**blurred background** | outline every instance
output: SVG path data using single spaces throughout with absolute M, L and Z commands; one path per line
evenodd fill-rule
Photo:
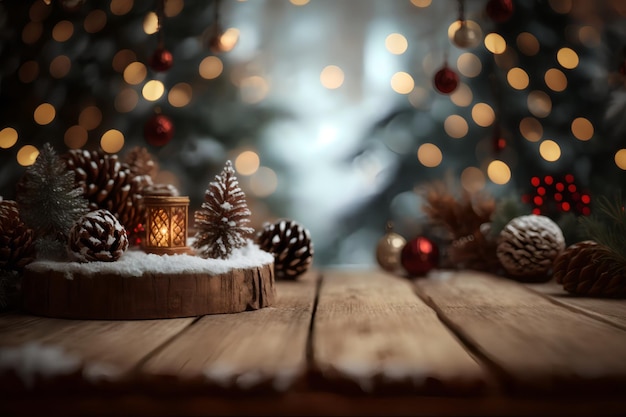
M 557 217 L 565 213 L 590 215 L 596 196 L 621 193 L 626 180 L 626 2 L 618 0 L 437 0 L 195 0 L 41 0 L 32 1 L 0 0 L 0 196 L 14 198 L 16 183 L 47 141 L 60 153 L 79 148 L 123 154 L 136 146 L 146 147 L 159 163 L 158 182 L 172 184 L 191 199 L 190 211 L 199 207 L 208 184 L 230 158 L 234 163 L 257 229 L 276 218 L 292 218 L 311 231 L 317 265 L 374 264 L 376 243 L 392 220 L 396 231 L 409 239 L 427 228 L 419 187 L 442 178 L 464 190 L 517 200 L 531 211 Z M 446 79 L 435 75 L 447 68 Z M 167 123 L 154 126 L 154 117 Z

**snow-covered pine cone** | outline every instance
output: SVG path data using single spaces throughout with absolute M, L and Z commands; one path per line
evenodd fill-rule
M 501 264 L 508 274 L 517 279 L 525 281 L 545 281 L 549 279 L 549 273 L 552 267 L 554 260 L 565 248 L 565 241 L 560 227 L 548 217 L 540 215 L 523 215 L 510 220 L 500 233 L 496 253 Z
M 89 210 L 107 209 L 118 219 L 127 230 L 132 230 L 139 224 L 145 223 L 145 209 L 142 203 L 142 189 L 152 183 L 152 179 L 147 175 L 133 175 L 127 164 L 120 162 L 117 155 L 112 155 L 97 151 L 77 150 L 71 150 L 63 156 L 69 169 L 75 171 L 75 183 L 83 189 L 85 198 L 89 201 Z
M 19 270 L 34 259 L 33 231 L 26 226 L 21 220 L 17 203 L 12 200 L 3 200 L 0 196 L 0 270 Z
M 309 269 L 312 263 L 314 251 L 309 231 L 295 221 L 282 219 L 274 223 L 265 223 L 262 230 L 257 236 L 257 243 L 261 249 L 274 255 L 275 260 L 274 264 L 275 274 L 278 279 L 295 279 Z
M 626 298 L 626 265 L 612 257 L 608 249 L 594 241 L 588 240 L 569 245 L 556 259 L 553 268 L 553 276 L 556 282 L 563 285 L 564 289 L 571 293 L 585 296 L 615 298 Z
M 72 227 L 69 234 L 68 245 L 70 253 L 74 259 L 81 262 L 102 261 L 110 262 L 118 260 L 129 246 L 129 242 L 125 229 L 112 213 L 105 209 L 100 209 L 88 213 L 81 217 Z

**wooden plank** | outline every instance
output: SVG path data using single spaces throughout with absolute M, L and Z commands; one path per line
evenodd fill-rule
M 140 370 L 143 376 L 156 382 L 164 379 L 170 387 L 173 380 L 187 387 L 199 384 L 238 390 L 269 388 L 275 391 L 285 391 L 305 375 L 307 368 L 307 343 L 316 292 L 318 275 L 314 272 L 310 272 L 298 281 L 277 281 L 277 301 L 273 307 L 236 314 L 214 315 L 203 317 L 166 347 L 151 357 Z
M 141 359 L 176 335 L 195 320 L 194 318 L 142 321 L 83 321 L 46 318 L 22 314 L 11 314 L 0 317 L 0 380 L 13 377 L 21 385 L 31 388 L 44 379 L 50 384 L 54 383 L 55 377 L 63 379 L 70 376 L 90 385 L 103 380 L 116 381 L 126 379 Z
M 336 271 L 326 273 L 321 288 L 313 328 L 313 355 L 314 365 L 324 382 L 366 391 L 380 391 L 443 392 L 468 393 L 481 391 L 487 383 L 488 378 L 485 372 L 438 319 L 433 311 L 414 294 L 411 283 L 405 279 L 382 272 Z
M 571 294 L 564 290 L 562 286 L 553 281 L 541 284 L 527 284 L 527 287 L 532 290 L 538 292 L 547 296 L 556 303 L 564 305 L 595 318 L 611 323 L 620 328 L 626 329 L 626 300 L 620 299 L 609 299 L 584 297 Z
M 498 371 L 502 381 L 509 388 L 516 391 L 580 392 L 602 394 L 619 392 L 622 396 L 626 380 L 626 332 L 607 324 L 553 303 L 516 282 L 477 272 L 450 272 L 442 271 L 416 282 L 418 293 L 433 306 L 443 320 L 481 357 Z

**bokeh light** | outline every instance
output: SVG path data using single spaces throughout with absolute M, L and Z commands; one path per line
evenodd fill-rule
M 614 160 L 617 167 L 623 170 L 626 170 L 626 149 L 620 149 L 615 153 Z
M 532 34 L 528 32 L 523 32 L 518 35 L 516 40 L 517 46 L 520 52 L 525 55 L 529 56 L 533 56 L 540 52 L 540 44 L 537 38 Z
M 165 17 L 174 17 L 178 15 L 184 8 L 184 0 L 166 0 L 164 6 L 164 13 Z
M 561 150 L 559 145 L 555 141 L 551 140 L 543 140 L 540 145 L 539 150 L 541 157 L 547 161 L 552 162 L 556 161 L 560 158 L 561 154 Z
M 289 0 L 291 4 L 298 6 L 302 6 L 308 4 L 309 2 L 309 0 Z
M 566 75 L 560 70 L 555 68 L 550 68 L 552 69 L 547 70 L 544 77 L 545 82 L 548 87 L 552 90 L 558 92 L 564 91 L 567 87 L 567 83 L 568 84 Z
M 243 79 L 241 83 L 240 90 L 241 97 L 244 102 L 252 104 L 258 103 L 265 99 L 269 93 L 270 87 L 267 81 L 263 77 L 259 76 L 251 76 Z
M 435 167 L 440 165 L 443 159 L 443 154 L 439 147 L 431 143 L 425 143 L 420 145 L 417 152 L 417 156 L 420 163 L 426 167 Z
M 253 194 L 261 198 L 269 196 L 276 191 L 278 184 L 278 179 L 276 173 L 269 167 L 261 166 L 254 174 L 250 176 L 250 189 Z
M 137 92 L 133 89 L 129 87 L 125 87 L 118 93 L 116 97 L 114 102 L 114 106 L 117 111 L 121 113 L 126 113 L 130 112 L 135 109 L 137 105 L 139 100 L 139 96 Z
M 71 21 L 65 20 L 60 20 L 53 28 L 52 33 L 52 37 L 55 41 L 60 42 L 64 42 L 68 40 L 72 37 L 74 31 L 74 27 Z
M 157 14 L 153 11 L 149 11 L 145 16 L 143 22 L 143 30 L 147 35 L 151 35 L 156 33 L 159 27 L 159 23 Z
M 511 170 L 507 164 L 500 160 L 494 160 L 489 163 L 487 169 L 487 174 L 490 180 L 495 184 L 502 185 L 506 184 L 510 181 L 511 177 Z
M 411 3 L 415 6 L 421 8 L 425 8 L 430 6 L 432 2 L 432 0 L 411 0 Z
M 25 167 L 34 164 L 39 154 L 38 149 L 34 146 L 30 145 L 26 145 L 21 147 L 17 153 L 17 160 L 18 164 Z
M 536 90 L 531 92 L 528 96 L 527 101 L 527 105 L 530 112 L 536 117 L 541 118 L 545 118 L 551 113 L 552 109 L 552 102 L 549 96 L 543 91 Z
M 484 44 L 488 51 L 494 54 L 500 54 L 504 53 L 507 47 L 505 39 L 499 34 L 493 32 L 486 35 L 484 40 Z
M 467 192 L 474 193 L 480 191 L 484 189 L 486 184 L 486 179 L 484 174 L 479 168 L 475 167 L 466 167 L 462 172 L 460 177 L 462 186 Z
M 450 98 L 451 102 L 460 107 L 467 107 L 472 103 L 473 99 L 473 94 L 470 88 L 467 84 L 461 82 L 455 90 L 450 94 Z
M 571 125 L 571 129 L 572 133 L 578 140 L 585 141 L 589 140 L 593 137 L 594 133 L 594 127 L 592 123 L 587 119 L 583 117 L 578 117 L 573 120 Z
M 106 12 L 99 9 L 95 9 L 90 12 L 84 19 L 84 28 L 87 33 L 95 33 L 100 31 L 106 26 L 107 18 Z
M 38 77 L 39 73 L 39 65 L 35 60 L 30 60 L 24 62 L 19 68 L 18 73 L 18 77 L 20 81 L 26 84 L 34 81 Z
M 478 126 L 485 127 L 489 126 L 493 124 L 495 120 L 495 113 L 492 107 L 485 103 L 478 103 L 473 106 L 471 114 L 474 121 Z
M 168 94 L 168 102 L 174 107 L 183 107 L 189 104 L 192 98 L 192 89 L 191 85 L 187 83 L 182 82 L 173 86 L 170 90 Z
M 41 103 L 35 110 L 33 115 L 36 123 L 40 125 L 46 125 L 52 122 L 56 116 L 56 109 L 52 104 L 48 103 Z
M 557 60 L 560 65 L 564 68 L 569 69 L 573 69 L 577 67 L 579 63 L 579 59 L 578 55 L 574 50 L 570 48 L 565 47 L 560 49 L 557 53 Z
M 100 141 L 100 145 L 103 151 L 109 153 L 113 154 L 119 152 L 123 148 L 125 140 L 124 135 L 118 130 L 114 129 L 110 129 L 103 134 Z
M 22 41 L 26 44 L 33 44 L 37 42 L 40 38 L 43 32 L 43 25 L 39 22 L 31 21 L 24 26 L 22 33 Z
M 137 60 L 135 52 L 129 49 L 124 49 L 117 51 L 112 60 L 112 67 L 116 72 L 123 73 L 127 66 L 133 62 Z
M 103 116 L 101 110 L 96 106 L 87 106 L 80 112 L 78 120 L 79 125 L 88 131 L 92 130 L 98 127 L 102 121 Z
M 8 149 L 14 146 L 17 142 L 18 138 L 18 134 L 17 130 L 11 127 L 4 127 L 0 132 L 0 148 Z
M 49 67 L 50 75 L 54 78 L 60 79 L 66 76 L 70 72 L 71 68 L 71 62 L 70 58 L 64 55 L 59 55 L 52 60 Z
M 238 173 L 245 176 L 249 176 L 252 175 L 258 171 L 260 166 L 260 159 L 257 153 L 252 151 L 245 151 L 240 153 L 235 160 L 235 168 Z
M 411 75 L 405 72 L 396 72 L 391 78 L 390 84 L 392 89 L 399 94 L 409 94 L 415 88 L 415 83 Z
M 164 95 L 165 89 L 163 82 L 159 80 L 151 80 L 146 83 L 142 89 L 142 94 L 144 98 L 149 101 L 154 101 L 158 100 Z
M 223 64 L 221 60 L 217 57 L 213 56 L 208 56 L 201 61 L 199 65 L 199 73 L 202 78 L 207 79 L 214 79 L 220 76 L 223 70 Z
M 140 84 L 146 78 L 147 74 L 147 68 L 143 63 L 139 62 L 132 62 L 126 66 L 123 73 L 123 77 L 126 83 L 133 85 Z
M 329 89 L 336 89 L 342 86 L 344 79 L 344 74 L 343 70 L 339 67 L 334 65 L 329 65 L 324 68 L 321 72 L 320 77 L 321 84 L 325 87 Z
M 507 73 L 507 81 L 511 87 L 517 90 L 522 90 L 528 87 L 529 83 L 529 77 L 527 73 L 522 68 L 516 67 L 510 69 Z
M 519 128 L 520 132 L 525 139 L 531 142 L 538 142 L 543 136 L 543 127 L 541 123 L 536 118 L 530 117 L 524 117 L 520 122 Z
M 86 129 L 82 126 L 78 125 L 74 125 L 67 129 L 64 135 L 64 142 L 66 146 L 71 149 L 77 149 L 81 148 L 87 144 L 88 138 L 88 133 Z
M 110 6 L 110 10 L 113 15 L 121 16 L 127 14 L 132 10 L 134 2 L 133 0 L 111 0 Z M 169 0 L 164 3 L 169 3 L 173 0 Z
M 459 115 L 450 115 L 445 119 L 444 124 L 444 129 L 447 134 L 453 138 L 462 138 L 466 136 L 468 132 L 469 128 L 467 121 L 463 117 Z
M 406 38 L 402 35 L 398 33 L 392 33 L 386 37 L 385 41 L 385 45 L 387 49 L 390 53 L 398 55 L 402 54 L 407 51 L 408 46 L 408 42 Z
M 459 72 L 465 77 L 472 78 L 477 76 L 481 74 L 482 68 L 482 64 L 479 58 L 474 53 L 467 52 L 460 55 L 457 60 L 457 67 Z

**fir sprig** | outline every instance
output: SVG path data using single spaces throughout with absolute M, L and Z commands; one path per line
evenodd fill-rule
M 589 216 L 581 218 L 581 223 L 587 235 L 593 240 L 607 248 L 611 255 L 621 262 L 626 263 L 626 214 L 625 205 L 621 194 L 617 194 L 612 200 L 604 196 L 600 196 L 596 200 L 599 213 Z

